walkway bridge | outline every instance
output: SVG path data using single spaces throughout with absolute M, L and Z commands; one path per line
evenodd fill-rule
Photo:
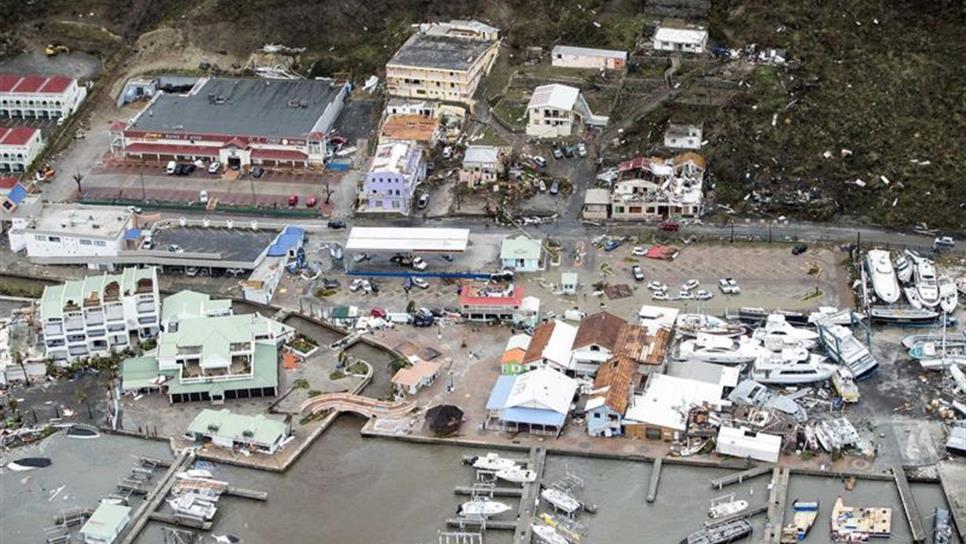
M 390 402 L 377 400 L 367 397 L 346 393 L 331 393 L 316 396 L 306 400 L 300 407 L 300 413 L 313 414 L 325 410 L 333 410 L 337 412 L 352 412 L 370 418 L 383 418 L 398 419 L 406 416 L 417 408 L 417 403 L 409 401 L 398 401 Z

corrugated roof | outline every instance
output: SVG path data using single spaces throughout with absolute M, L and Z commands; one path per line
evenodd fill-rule
M 618 413 L 624 414 L 630 402 L 636 380 L 636 362 L 630 358 L 622 357 L 614 357 L 600 366 L 594 379 L 594 390 L 607 389 L 602 395 L 606 406 Z
M 572 110 L 577 101 L 580 90 L 576 88 L 559 84 L 542 85 L 535 88 L 527 107 L 528 109 L 548 107 L 564 110 Z
M 523 362 L 528 363 L 539 361 L 543 356 L 543 352 L 549 341 L 556 325 L 560 322 L 557 321 L 550 321 L 537 326 L 534 330 Z
M 654 39 L 659 41 L 675 43 L 683 43 L 697 45 L 701 44 L 706 39 L 708 34 L 707 30 L 698 28 L 673 28 L 665 26 L 660 26 L 655 33 Z
M 24 146 L 33 138 L 35 134 L 39 134 L 39 129 L 27 127 L 20 127 L 6 128 L 0 127 L 0 145 L 17 146 Z
M 596 313 L 586 317 L 580 322 L 572 348 L 577 349 L 595 344 L 614 352 L 617 346 L 617 341 L 622 328 L 627 322 L 621 318 L 606 311 Z

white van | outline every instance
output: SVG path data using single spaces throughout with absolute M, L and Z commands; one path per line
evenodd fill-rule
M 175 172 L 177 167 L 177 163 L 174 161 L 170 161 L 167 163 L 166 170 L 166 174 L 169 175 L 174 175 Z

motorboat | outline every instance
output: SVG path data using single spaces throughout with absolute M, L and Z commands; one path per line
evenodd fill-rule
M 701 333 L 694 338 L 683 341 L 679 346 L 677 358 L 684 360 L 688 360 L 722 364 L 742 364 L 749 363 L 755 360 L 762 348 L 759 344 L 746 337 L 734 338 Z
M 752 338 L 764 342 L 771 338 L 772 339 L 780 338 L 786 341 L 797 341 L 802 343 L 806 349 L 810 349 L 816 345 L 818 338 L 818 333 L 807 329 L 795 327 L 789 323 L 784 315 L 776 313 L 768 316 L 763 326 L 753 332 Z
M 581 503 L 571 495 L 557 488 L 551 487 L 542 490 L 539 496 L 555 508 L 569 515 L 581 509 L 582 507 Z
M 898 281 L 902 283 L 908 283 L 912 277 L 913 273 L 913 268 L 909 258 L 903 254 L 899 254 L 896 259 L 894 268 Z
M 910 306 L 874 306 L 869 309 L 869 314 L 873 322 L 889 323 L 891 324 L 911 326 L 927 326 L 935 322 L 939 316 L 939 312 L 923 306 L 914 287 L 906 287 L 907 297 L 910 301 L 914 300 L 918 302 L 918 306 L 911 303 Z
M 808 321 L 810 324 L 815 325 L 821 322 L 829 323 L 838 325 L 851 326 L 860 322 L 867 318 L 865 315 L 850 309 L 839 309 L 834 307 L 822 306 L 815 311 L 809 314 Z
M 902 345 L 908 349 L 929 342 L 939 343 L 943 341 L 943 334 L 913 334 L 905 337 L 901 340 Z M 959 333 L 945 339 L 947 346 L 966 345 L 966 333 Z
M 753 533 L 753 529 L 750 523 L 743 519 L 738 519 L 707 526 L 681 540 L 679 544 L 727 544 L 744 540 Z
M 469 464 L 475 468 L 485 470 L 500 471 L 498 470 L 518 468 L 518 464 L 512 459 L 502 457 L 496 453 L 490 452 L 483 456 L 474 457 L 470 459 Z
M 526 469 L 516 466 L 499 470 L 495 474 L 497 478 L 513 483 L 530 483 L 536 481 L 537 475 L 535 471 Z
M 924 309 L 925 307 L 924 303 L 922 299 L 916 286 L 914 285 L 904 287 L 903 291 L 905 295 L 907 300 L 912 307 L 916 309 Z
M 715 519 L 727 517 L 742 511 L 748 508 L 748 502 L 745 500 L 736 500 L 734 494 L 730 494 L 716 499 L 712 499 L 709 511 L 709 517 Z
M 852 371 L 847 366 L 838 366 L 832 376 L 831 379 L 832 384 L 838 394 L 845 403 L 856 403 L 860 398 L 860 393 L 857 385 L 856 385 Z
M 944 275 L 939 277 L 938 283 L 939 297 L 940 301 L 939 303 L 941 310 L 947 314 L 952 314 L 955 310 L 958 304 L 958 295 L 955 282 L 949 277 Z
M 98 438 L 100 435 L 96 429 L 85 426 L 74 424 L 67 428 L 66 435 L 69 437 L 77 439 L 91 439 Z
M 939 304 L 939 290 L 935 266 L 931 260 L 924 258 L 920 258 L 917 262 L 914 271 L 916 290 L 922 303 L 925 307 L 934 308 Z
M 533 523 L 531 523 L 531 528 L 538 541 L 545 544 L 569 544 L 568 539 L 559 533 L 552 527 L 548 525 Z
M 766 322 L 769 315 L 782 315 L 788 323 L 794 326 L 806 326 L 809 322 L 809 316 L 801 312 L 780 310 L 769 311 L 763 308 L 741 307 L 734 313 L 726 313 L 726 318 L 736 320 L 754 326 L 759 326 Z
M 877 297 L 883 302 L 887 304 L 893 304 L 899 300 L 901 293 L 896 275 L 888 250 L 869 250 L 866 256 L 866 268 L 871 278 L 873 289 Z
M 676 319 L 675 324 L 676 332 L 683 336 L 693 337 L 699 334 L 704 334 L 720 336 L 735 337 L 742 335 L 746 332 L 745 327 L 739 324 L 732 323 L 714 316 L 702 314 L 680 314 Z
M 49 458 L 39 457 L 25 457 L 7 463 L 6 468 L 13 471 L 18 472 L 33 470 L 37 468 L 44 468 L 51 465 L 51 461 Z
M 210 471 L 202 469 L 188 469 L 190 470 L 181 471 L 176 473 L 175 477 L 179 479 L 212 479 L 213 475 Z
M 198 519 L 211 520 L 217 511 L 217 507 L 211 502 L 204 500 L 193 494 L 185 494 L 168 500 L 168 503 L 177 515 L 178 514 Z
M 934 511 L 933 522 L 933 544 L 951 544 L 953 541 L 953 531 L 950 511 L 944 508 L 936 507 Z
M 960 344 L 952 345 L 947 342 L 947 333 L 945 324 L 939 341 L 932 340 L 916 345 L 909 350 L 909 355 L 913 358 L 918 360 L 922 368 L 928 370 L 940 370 L 957 365 L 966 367 L 966 344 Z
M 766 385 L 788 385 L 819 382 L 830 379 L 839 366 L 823 362 L 826 358 L 820 355 L 810 354 L 806 350 L 794 349 L 786 349 L 779 353 L 769 352 L 764 353 L 755 361 L 750 375 L 751 379 Z
M 887 537 L 891 535 L 891 525 L 892 509 L 885 507 L 847 507 L 839 496 L 833 506 L 831 516 L 831 537 L 834 542 L 865 542 L 868 538 Z
M 458 510 L 458 515 L 463 516 L 481 516 L 485 518 L 498 515 L 509 511 L 512 509 L 508 504 L 479 497 L 463 503 Z
M 820 332 L 820 339 L 831 359 L 849 368 L 855 379 L 861 379 L 874 370 L 878 365 L 867 346 L 860 342 L 849 328 L 838 325 L 832 325 L 820 324 L 818 328 Z
M 817 518 L 819 510 L 819 501 L 801 501 L 797 499 L 792 504 L 793 517 L 792 522 L 785 526 L 782 530 L 780 541 L 781 544 L 795 544 L 804 541 Z

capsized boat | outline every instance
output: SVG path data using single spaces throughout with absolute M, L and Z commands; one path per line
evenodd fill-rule
M 895 271 L 893 268 L 889 252 L 884 250 L 878 250 L 874 249 L 867 252 L 865 266 L 872 280 L 873 289 L 877 297 L 886 304 L 891 304 L 897 302 L 901 294 Z
M 806 349 L 810 349 L 816 345 L 819 335 L 814 331 L 802 328 L 795 327 L 787 321 L 783 314 L 774 313 L 768 316 L 763 326 L 753 332 L 752 338 L 766 343 L 770 339 L 782 339 L 787 342 L 800 342 Z
M 747 331 L 743 325 L 732 323 L 714 316 L 702 314 L 679 314 L 675 321 L 675 329 L 678 335 L 693 337 L 699 334 L 717 335 L 735 337 L 743 334 Z
M 780 544 L 795 544 L 804 540 L 817 519 L 819 508 L 819 501 L 801 501 L 797 499 L 793 503 L 792 507 L 793 511 L 793 520 L 782 529 L 780 540 Z
M 939 304 L 943 312 L 947 314 L 952 314 L 955 310 L 958 304 L 958 295 L 955 283 L 952 279 L 947 276 L 940 276 L 938 282 L 939 296 L 940 300 Z
M 943 508 L 936 507 L 934 511 L 933 522 L 933 544 L 951 544 L 953 541 L 953 532 L 950 511 Z
M 569 494 L 559 489 L 550 487 L 542 490 L 540 496 L 546 501 L 557 509 L 564 512 L 569 515 L 581 509 L 582 505 L 578 500 Z
M 788 385 L 819 382 L 830 379 L 839 366 L 825 363 L 825 357 L 813 354 L 809 354 L 805 349 L 798 349 L 784 349 L 781 353 L 767 352 L 763 353 L 754 363 L 750 376 L 755 381 L 768 385 Z
M 711 525 L 693 533 L 687 537 L 681 540 L 679 544 L 726 544 L 740 541 L 752 534 L 753 529 L 749 522 L 743 519 L 739 519 Z
M 536 481 L 537 475 L 535 471 L 526 469 L 516 466 L 499 470 L 495 474 L 497 478 L 513 483 L 530 483 Z
M 894 269 L 895 270 L 897 279 L 902 283 L 908 283 L 912 277 L 913 273 L 913 267 L 908 257 L 903 254 L 899 254 L 896 259 Z
M 552 527 L 548 525 L 533 523 L 531 523 L 532 530 L 538 541 L 545 544 L 569 544 L 569 541 Z
M 734 338 L 703 333 L 699 333 L 695 338 L 683 341 L 679 347 L 677 358 L 684 360 L 698 361 L 722 364 L 740 364 L 749 363 L 755 360 L 762 348 L 757 343 L 746 337 Z
M 459 508 L 457 514 L 463 516 L 476 516 L 489 517 L 498 515 L 506 512 L 512 509 L 508 504 L 479 497 L 463 503 Z
M 736 500 L 734 494 L 724 496 L 712 499 L 709 511 L 709 516 L 714 519 L 726 517 L 738 513 L 748 508 L 748 501 L 740 499 Z
M 39 457 L 27 457 L 25 458 L 21 458 L 10 462 L 5 466 L 10 470 L 19 472 L 32 470 L 38 468 L 44 468 L 51 465 L 51 461 L 49 458 Z
M 491 470 L 496 471 L 504 469 L 510 469 L 518 467 L 517 462 L 511 459 L 502 457 L 496 453 L 490 452 L 483 456 L 474 457 L 470 459 L 469 464 L 475 468 L 485 470 Z
M 935 266 L 931 260 L 924 258 L 920 258 L 916 263 L 914 274 L 916 290 L 922 303 L 925 307 L 934 308 L 939 304 L 939 290 Z
M 839 496 L 833 506 L 831 516 L 831 537 L 834 542 L 862 542 L 861 538 L 887 537 L 891 535 L 891 523 L 892 509 L 885 507 L 851 507 L 845 505 Z

